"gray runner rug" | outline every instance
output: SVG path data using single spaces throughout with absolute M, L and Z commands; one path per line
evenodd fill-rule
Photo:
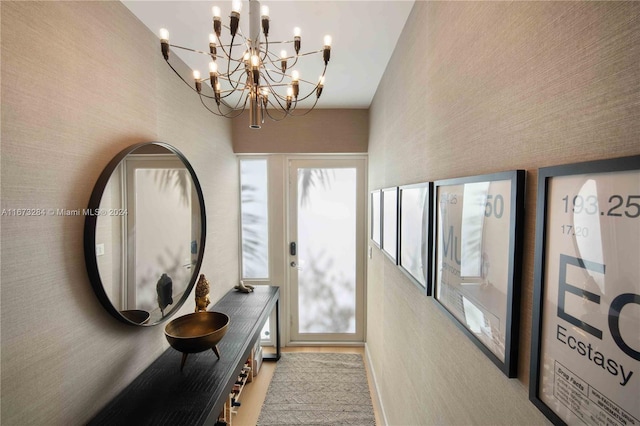
M 258 421 L 259 426 L 278 425 L 375 425 L 374 413 L 362 356 L 358 354 L 332 353 L 283 353 L 281 358 L 277 363 Z

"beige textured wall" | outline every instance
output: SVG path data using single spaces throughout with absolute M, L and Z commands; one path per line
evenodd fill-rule
M 148 30 L 119 2 L 1 2 L 2 26 L 2 121 L 1 140 L 2 208 L 85 208 L 97 177 L 110 159 L 123 148 L 137 142 L 158 140 L 173 144 L 190 160 L 202 184 L 207 210 L 207 241 L 202 271 L 212 283 L 212 301 L 219 299 L 238 280 L 238 194 L 237 161 L 232 151 L 230 122 L 212 118 L 172 72 L 161 57 L 157 37 Z M 148 328 L 125 326 L 108 315 L 95 297 L 83 263 L 83 217 L 1 217 L 1 349 L 1 424 L 84 424 L 167 347 L 162 325 Z M 193 294 L 178 315 L 193 311 Z
M 416 2 L 370 110 L 369 188 L 375 188 L 522 168 L 528 170 L 522 287 L 519 379 L 507 379 L 444 314 L 375 248 L 368 266 L 368 306 L 367 343 L 390 425 L 443 424 L 541 424 L 546 420 L 528 400 L 528 384 L 532 296 L 536 180 L 538 167 L 605 158 L 640 154 L 640 3 L 624 2 Z
M 276 122 L 266 119 L 260 130 L 250 129 L 248 111 L 233 119 L 233 145 L 235 153 L 367 153 L 368 141 L 368 121 L 369 111 L 362 109 L 315 109 L 304 116 L 296 117 L 288 117 L 282 121 Z

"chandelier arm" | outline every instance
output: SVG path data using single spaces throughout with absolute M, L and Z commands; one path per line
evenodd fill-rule
M 298 56 L 295 56 L 295 61 L 294 59 L 293 65 L 292 63 L 289 67 L 289 64 L 287 68 L 289 69 L 294 68 L 297 64 L 298 60 Z
M 172 44 L 168 45 L 173 48 L 175 48 L 185 50 L 196 53 L 203 54 L 207 56 L 211 56 L 211 54 L 210 52 L 206 52 L 199 50 L 181 46 Z
M 203 106 L 211 113 L 217 116 L 225 117 L 225 114 L 221 112 L 219 108 L 218 106 L 218 109 L 220 112 L 217 112 L 208 107 L 203 100 L 203 96 L 201 94 L 200 99 L 200 100 Z
M 198 93 L 196 89 L 188 82 L 184 79 L 180 73 L 170 64 L 168 60 L 166 62 L 176 75 L 193 91 L 197 93 Z M 215 99 L 214 97 L 206 95 L 200 93 L 199 95 L 210 99 Z
M 274 82 L 281 83 L 282 83 L 286 74 L 278 70 L 278 66 L 279 64 L 274 63 L 273 59 L 270 56 L 276 57 L 278 60 L 282 60 L 278 56 L 273 53 L 266 50 L 265 52 L 265 56 L 263 59 L 263 63 L 266 58 L 270 64 L 276 68 L 277 69 L 271 70 L 276 73 L 280 75 L 280 79 L 279 81 L 272 77 L 269 71 L 266 67 L 267 66 L 263 67 L 263 68 L 269 79 Z
M 268 107 L 267 109 L 266 107 L 264 110 L 266 114 L 271 120 L 276 122 L 284 120 L 288 115 L 289 114 L 285 111 L 282 111 L 283 115 L 282 117 L 278 118 L 273 117 L 269 111 Z M 269 101 L 269 103 L 273 104 Z
M 267 36 L 265 34 L 265 43 L 259 43 L 259 45 L 263 44 L 266 46 L 264 50 L 264 57 L 263 55 L 262 60 L 264 63 L 265 59 L 269 59 L 272 64 L 274 63 L 268 58 L 269 53 L 269 41 Z
M 270 91 L 274 96 L 274 98 L 277 102 L 280 109 L 286 112 L 286 107 L 279 101 L 281 100 L 286 102 L 286 97 L 283 96 L 279 94 L 272 88 L 275 86 L 271 85 L 267 80 L 267 86 L 269 87 Z M 278 107 L 269 99 L 266 101 L 275 107 Z
M 312 106 L 307 110 L 303 113 L 295 115 L 292 111 L 287 114 L 293 117 L 301 117 L 306 115 L 310 113 L 315 107 L 318 101 L 318 98 L 316 98 L 316 100 Z
M 241 94 L 235 106 L 232 106 L 225 101 L 221 99 L 221 102 L 226 106 L 232 110 L 236 110 L 238 109 L 244 95 L 245 100 L 242 109 L 243 111 L 246 107 L 246 104 L 248 97 L 245 93 Z M 231 92 L 224 97 L 226 97 L 235 92 L 233 91 L 229 91 Z M 245 90 L 247 89 L 243 89 L 243 93 Z
M 266 67 L 264 67 L 263 70 L 269 80 L 275 83 L 282 83 L 285 75 L 282 73 L 280 73 L 280 80 L 278 81 L 274 78 L 271 75 Z M 266 77 L 265 80 L 267 80 Z M 269 86 L 271 86 L 270 83 Z M 262 76 L 262 71 L 261 74 Z
M 307 99 L 313 94 L 315 93 L 315 90 L 311 90 L 307 95 L 303 97 L 299 97 L 296 102 L 301 101 L 303 101 Z M 317 89 L 317 86 L 316 87 Z
M 233 47 L 233 42 L 235 38 L 235 35 L 232 36 L 230 47 L 229 50 L 228 61 L 227 70 L 228 72 L 231 68 L 230 63 L 231 65 L 231 54 Z M 237 69 L 237 67 L 235 71 L 234 69 L 234 73 Z M 238 66 L 239 68 L 239 65 Z
M 222 99 L 226 98 L 232 94 L 237 91 L 240 84 L 245 84 L 237 80 L 232 80 L 228 78 L 227 77 L 227 81 L 229 81 L 232 89 L 226 91 L 224 92 L 228 92 L 226 95 L 222 96 Z M 241 89 L 243 93 L 247 90 L 246 85 Z M 236 85 L 234 86 L 233 82 L 234 83 L 235 81 Z
M 237 90 L 241 80 L 235 80 L 236 84 L 234 85 L 234 81 L 230 77 L 237 72 L 242 64 L 244 64 L 244 61 L 232 59 L 231 57 L 231 53 L 233 46 L 233 41 L 235 38 L 235 36 L 232 36 L 232 40 L 230 46 L 229 53 L 227 57 L 228 61 L 226 77 L 227 81 L 229 81 L 231 86 L 233 90 L 228 94 L 223 97 L 229 96 L 233 91 Z M 239 62 L 235 69 L 231 72 L 229 72 L 231 61 L 232 60 Z M 245 89 L 243 87 L 243 92 Z M 218 39 L 219 41 L 219 36 Z
M 275 60 L 281 61 L 284 59 L 289 59 L 287 58 L 282 58 L 278 56 L 274 53 L 268 50 L 267 46 L 267 50 L 264 50 L 263 63 L 266 59 L 267 60 L 274 66 L 278 67 L 278 65 L 280 65 L 275 63 L 273 58 L 275 58 Z
M 223 103 L 230 111 L 226 113 L 222 112 L 219 105 L 218 108 L 218 112 L 214 111 L 208 106 L 206 104 L 203 100 L 203 96 L 200 96 L 200 100 L 202 104 L 208 111 L 217 116 L 228 118 L 234 118 L 240 115 L 245 110 L 246 106 L 246 99 L 242 109 L 232 108 L 227 104 L 223 102 Z M 231 114 L 237 111 L 239 112 L 236 114 Z
M 321 53 L 324 51 L 321 49 L 316 51 L 311 51 L 303 53 L 296 55 L 298 57 L 307 56 L 319 53 Z
M 224 54 L 223 56 L 228 60 L 228 65 L 227 70 L 231 69 L 230 64 L 231 61 L 238 62 L 238 66 L 234 72 L 239 68 L 240 64 L 244 63 L 243 59 L 236 59 L 232 58 L 231 54 L 233 47 L 246 45 L 246 38 L 244 42 L 237 44 L 233 44 L 235 37 L 236 36 L 232 36 L 232 39 L 229 45 L 227 45 L 230 51 L 225 50 L 225 45 L 221 42 L 220 37 L 216 36 L 218 43 L 222 50 Z M 241 38 L 245 38 L 244 37 L 239 30 Z M 208 56 L 211 56 L 211 53 L 207 53 Z
M 268 73 L 272 73 L 280 75 L 281 77 L 279 81 L 275 81 L 277 80 L 273 78 L 270 79 L 275 83 L 279 84 L 283 83 L 284 77 L 292 77 L 288 75 L 277 69 L 273 69 L 269 70 L 268 71 L 266 67 L 264 67 L 264 70 L 270 72 Z M 281 85 L 285 85 L 287 84 L 283 84 Z
M 294 40 L 288 40 L 284 41 L 271 41 L 270 44 L 293 44 L 294 42 Z M 264 42 L 260 42 L 260 44 L 265 44 Z
M 243 113 L 245 111 L 248 98 L 248 96 L 245 96 L 245 99 L 242 108 L 233 108 L 229 106 L 226 102 L 223 102 L 227 107 L 231 109 L 231 110 L 225 117 L 229 118 L 233 118 L 237 117 Z M 232 115 L 231 112 L 236 112 L 237 110 L 237 113 Z M 240 105 L 240 101 L 239 101 L 237 105 Z

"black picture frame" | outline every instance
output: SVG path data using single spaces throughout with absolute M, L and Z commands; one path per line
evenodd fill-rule
M 522 169 L 491 174 L 434 181 L 433 203 L 433 296 L 437 304 L 492 362 L 509 378 L 517 377 L 521 265 L 525 182 L 526 172 Z
M 398 262 L 398 187 L 389 187 L 381 190 L 382 194 L 382 221 L 382 241 L 381 248 L 383 252 L 396 266 Z
M 398 250 L 398 266 L 417 287 L 424 291 L 430 297 L 432 288 L 432 259 L 433 227 L 432 222 L 433 200 L 433 182 L 424 182 L 414 184 L 399 186 L 399 192 L 398 237 L 399 241 Z
M 381 248 L 382 234 L 382 202 L 381 189 L 370 191 L 370 239 L 377 248 Z
M 640 326 L 640 317 L 631 315 L 633 308 L 621 309 L 627 304 L 640 304 L 640 269 L 637 265 L 640 257 L 640 155 L 634 156 L 539 168 L 535 236 L 533 314 L 529 388 L 529 399 L 553 424 L 594 423 L 594 418 L 602 423 L 618 424 L 620 418 L 631 416 L 639 425 L 640 409 L 638 397 L 640 389 L 640 377 L 631 377 L 630 371 L 640 372 L 640 338 L 636 335 Z M 626 383 L 623 367 L 627 369 Z M 630 334 L 633 343 L 628 345 Z

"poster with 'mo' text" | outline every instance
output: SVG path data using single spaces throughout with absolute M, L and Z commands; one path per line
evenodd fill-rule
M 615 425 L 640 426 L 640 156 L 541 169 L 539 174 L 535 272 L 534 323 L 530 388 L 530 399 L 556 424 Z
M 517 361 L 514 349 L 517 348 L 517 313 L 519 282 L 519 248 L 520 244 L 518 223 L 522 220 L 522 206 L 525 171 L 511 171 L 489 175 L 466 177 L 434 182 L 435 202 L 434 255 L 434 297 L 478 347 L 509 377 L 514 377 L 517 372 Z

